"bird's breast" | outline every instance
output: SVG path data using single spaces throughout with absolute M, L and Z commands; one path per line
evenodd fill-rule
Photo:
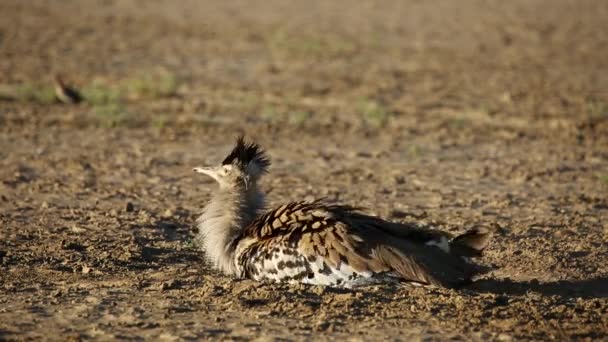
M 242 254 L 239 259 L 239 263 L 247 277 L 257 280 L 270 280 L 278 282 L 301 283 L 326 286 L 343 287 L 347 288 L 382 282 L 394 277 L 387 274 L 380 274 L 367 271 L 358 271 L 346 263 L 341 261 L 338 265 L 332 266 L 321 256 L 305 255 L 292 246 L 264 248 L 257 246 L 249 251 Z

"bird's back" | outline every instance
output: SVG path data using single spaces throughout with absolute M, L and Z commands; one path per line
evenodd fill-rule
M 468 281 L 479 269 L 461 258 L 434 246 L 445 242 L 446 236 L 432 231 L 407 228 L 359 212 L 353 207 L 326 204 L 318 202 L 294 202 L 269 211 L 250 224 L 242 233 L 237 247 L 236 260 L 240 275 L 258 280 L 267 279 L 278 281 L 297 282 L 320 285 L 351 287 L 373 283 L 392 281 L 401 281 L 451 287 Z

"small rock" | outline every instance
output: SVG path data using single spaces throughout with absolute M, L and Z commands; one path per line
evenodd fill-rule
M 352 300 L 354 297 L 352 293 L 346 293 L 342 294 L 337 294 L 333 296 L 334 301 L 339 302 L 347 302 L 352 301 Z
M 325 292 L 325 287 L 323 286 L 316 286 L 312 288 L 311 292 L 319 296 L 323 295 Z
M 84 274 L 87 274 L 91 272 L 91 268 L 85 265 L 83 267 L 82 265 L 82 270 L 80 271 Z
M 503 333 L 500 333 L 496 338 L 497 341 L 511 341 L 514 339 L 511 336 Z
M 128 212 L 133 212 L 134 210 L 134 206 L 131 202 L 127 202 L 125 207 L 125 211 Z
M 164 211 L 161 217 L 164 218 L 169 218 L 174 216 L 174 212 L 170 209 L 168 209 Z
M 169 280 L 171 281 L 166 281 L 164 282 L 159 285 L 159 289 L 162 291 L 178 288 L 179 286 L 179 282 L 175 280 Z
M 313 328 L 317 331 L 325 331 L 330 329 L 331 323 L 323 319 L 319 319 L 314 323 L 314 327 Z
M 74 225 L 71 226 L 71 231 L 75 233 L 81 233 L 86 231 L 85 229 L 81 228 L 74 224 Z
M 371 158 L 374 156 L 370 153 L 365 151 L 360 151 L 356 153 L 357 158 L 358 157 L 365 158 Z

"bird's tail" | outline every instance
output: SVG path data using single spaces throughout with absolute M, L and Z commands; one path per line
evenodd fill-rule
M 492 239 L 498 228 L 477 227 L 453 238 L 450 242 L 450 252 L 455 255 L 466 257 L 477 257 L 481 256 L 484 250 Z

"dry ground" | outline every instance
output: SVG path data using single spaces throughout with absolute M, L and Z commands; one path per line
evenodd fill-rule
M 0 15 L 0 340 L 77 339 L 247 339 L 257 337 L 291 339 L 448 339 L 483 340 L 608 339 L 608 1 L 523 0 L 419 1 L 248 2 L 85 0 L 79 1 L 1 0 Z M 191 173 L 191 166 L 219 161 L 238 133 L 245 133 L 267 148 L 275 164 L 264 184 L 272 203 L 320 196 L 368 208 L 369 212 L 399 221 L 417 221 L 456 233 L 476 225 L 501 225 L 503 233 L 494 240 L 483 261 L 499 269 L 463 291 L 382 286 L 351 291 L 235 281 L 209 270 L 193 245 L 194 219 L 216 185 Z M 86 103 L 73 106 L 55 103 L 49 86 L 54 73 L 60 73 L 86 95 Z

